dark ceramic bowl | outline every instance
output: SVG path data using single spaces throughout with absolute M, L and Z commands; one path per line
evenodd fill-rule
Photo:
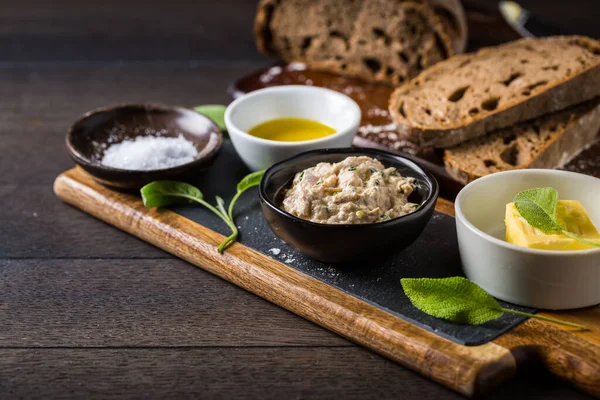
M 438 195 L 438 185 L 434 177 L 417 164 L 401 156 L 379 150 L 360 148 L 344 148 L 311 151 L 303 153 L 274 165 L 267 170 L 260 184 L 259 193 L 262 209 L 268 223 L 275 234 L 281 239 L 305 255 L 323 262 L 336 264 L 341 263 L 352 264 L 382 258 L 401 251 L 413 243 L 420 235 L 432 216 Z M 378 159 L 387 167 L 394 167 L 404 176 L 416 178 L 417 187 L 408 200 L 422 205 L 413 213 L 381 223 L 357 224 L 320 224 L 301 219 L 281 209 L 285 189 L 289 188 L 296 173 L 322 162 L 339 162 L 349 156 L 360 156 L 363 155 Z
M 68 131 L 66 141 L 68 152 L 75 162 L 101 183 L 114 188 L 125 189 L 138 189 L 154 180 L 188 180 L 211 165 L 222 144 L 222 134 L 216 124 L 210 119 L 190 109 L 149 104 L 147 105 L 122 105 L 97 109 L 84 114 Z M 194 144 L 198 152 L 194 161 L 171 168 L 152 170 L 131 170 L 109 167 L 101 164 L 104 153 L 109 144 L 123 142 L 121 141 L 147 135 L 167 137 L 175 137 L 182 135 Z

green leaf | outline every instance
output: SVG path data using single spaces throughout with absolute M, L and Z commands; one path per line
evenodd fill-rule
M 526 190 L 517 194 L 513 200 L 516 208 L 524 219 L 532 226 L 545 232 L 558 231 L 563 230 L 556 220 L 556 209 L 558 202 L 558 192 L 552 188 L 546 187 Z
M 449 320 L 454 322 L 480 325 L 503 315 L 503 310 L 495 299 L 473 282 L 463 277 L 453 277 L 449 278 L 437 279 L 429 278 L 401 279 L 401 285 L 412 304 L 424 312 L 435 317 Z
M 502 308 L 494 298 L 477 285 L 464 277 L 452 277 L 439 279 L 427 278 L 404 278 L 400 280 L 405 293 L 413 305 L 422 311 L 432 316 L 449 320 L 453 322 L 479 325 L 498 318 L 506 313 L 542 320 L 582 330 L 589 330 L 585 326 L 538 315 Z
M 195 111 L 204 115 L 212 119 L 222 131 L 226 131 L 226 127 L 224 117 L 226 106 L 222 105 L 200 105 L 202 106 L 193 107 Z
M 541 208 L 548 214 L 553 216 L 556 214 L 556 210 L 558 202 L 558 193 L 556 189 L 549 187 L 544 187 L 542 188 L 536 188 L 522 191 L 515 196 L 515 201 L 524 200 L 529 200 L 537 204 Z
M 255 186 L 259 185 L 262 178 L 266 170 L 262 170 L 260 171 L 254 172 L 247 175 L 237 184 L 237 192 L 234 196 L 230 203 L 227 214 L 229 219 L 233 221 L 233 208 L 235 204 L 241 195 L 248 189 Z
M 553 188 L 546 187 L 544 188 L 539 188 L 522 191 L 515 196 L 514 203 L 517 210 L 526 221 L 530 225 L 545 232 L 551 232 L 558 231 L 574 239 L 591 246 L 600 247 L 600 243 L 591 242 L 572 233 L 565 230 L 558 222 L 556 216 L 556 210 L 558 202 L 558 192 Z
M 147 207 L 161 207 L 184 202 L 203 200 L 203 194 L 199 189 L 192 185 L 183 182 L 171 181 L 156 181 L 146 185 L 141 189 L 141 193 L 144 204 Z
M 237 191 L 242 192 L 246 190 L 251 187 L 259 185 L 262 178 L 266 170 L 254 172 L 245 176 L 237 185 Z
M 183 182 L 169 181 L 155 181 L 145 186 L 140 190 L 145 207 L 162 207 L 183 202 L 195 202 L 200 204 L 208 209 L 219 217 L 228 225 L 233 233 L 223 241 L 217 250 L 221 253 L 232 243 L 234 242 L 238 235 L 238 229 L 231 217 L 231 209 L 235 201 L 242 192 L 238 192 L 231 202 L 229 214 L 225 208 L 225 202 L 220 196 L 216 196 L 217 207 L 215 207 L 204 200 L 202 192 L 194 186 Z

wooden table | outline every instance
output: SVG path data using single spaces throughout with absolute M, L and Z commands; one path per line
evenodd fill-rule
M 266 62 L 255 53 L 250 33 L 254 4 L 243 0 L 223 0 L 202 6 L 193 1 L 108 1 L 94 9 L 79 2 L 64 0 L 51 2 L 25 1 L 1 9 L 0 107 L 0 397 L 126 397 L 293 398 L 462 398 L 457 394 L 302 319 L 62 203 L 51 191 L 54 177 L 72 165 L 63 147 L 64 133 L 72 121 L 87 110 L 110 103 L 137 102 L 162 102 L 187 106 L 228 101 L 225 91 L 230 80 Z M 527 374 L 492 393 L 489 398 L 532 397 L 543 399 L 571 399 L 587 397 L 546 374 Z

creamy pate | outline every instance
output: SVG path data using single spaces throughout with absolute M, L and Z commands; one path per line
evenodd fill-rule
M 338 163 L 320 163 L 295 175 L 292 186 L 285 194 L 283 204 L 284 210 L 300 218 L 317 223 L 330 224 L 358 224 L 384 222 L 416 211 L 418 205 L 408 201 L 408 197 L 415 189 L 415 179 L 410 177 L 404 177 L 394 168 L 387 168 L 378 160 L 364 156 L 349 157 Z

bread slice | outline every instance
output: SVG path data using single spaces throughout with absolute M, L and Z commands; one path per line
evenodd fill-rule
M 567 37 L 533 38 L 523 39 L 496 47 L 486 48 L 474 54 L 455 56 L 430 68 L 409 82 L 396 89 L 390 98 L 390 111 L 398 126 L 399 133 L 407 139 L 424 146 L 449 147 L 483 135 L 496 129 L 507 127 L 593 99 L 600 94 L 600 42 L 586 37 L 573 36 Z
M 384 0 L 260 0 L 255 22 L 256 44 L 264 54 L 280 58 L 287 62 L 301 62 L 314 69 L 395 85 L 399 84 L 415 76 L 423 70 L 455 53 L 464 51 L 466 43 L 466 24 L 463 10 L 458 0 L 416 0 L 410 1 Z
M 491 173 L 516 169 L 531 168 L 560 168 L 597 140 L 600 127 L 600 100 L 597 99 L 570 109 L 542 117 L 535 120 L 497 131 L 487 136 L 475 139 L 453 148 L 444 150 L 444 161 L 447 172 L 454 178 L 462 183 L 466 184 L 478 178 Z

